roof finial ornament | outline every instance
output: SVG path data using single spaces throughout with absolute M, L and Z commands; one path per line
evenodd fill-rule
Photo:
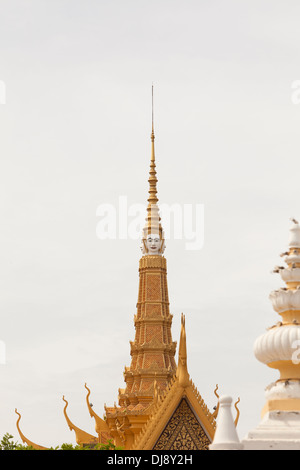
M 21 418 L 21 414 L 15 408 L 15 412 L 18 416 L 17 422 L 16 425 L 20 436 L 23 442 L 23 443 L 27 444 L 28 447 L 31 447 L 36 450 L 47 450 L 47 448 L 36 444 L 31 441 L 25 437 L 20 428 L 19 423 Z
M 91 417 L 95 419 L 95 429 L 99 437 L 101 443 L 102 437 L 102 432 L 104 432 L 109 434 L 109 429 L 106 422 L 96 414 L 92 407 L 92 405 L 89 400 L 89 397 L 91 392 L 86 383 L 85 382 L 85 387 L 88 392 L 86 397 L 86 401 L 90 415 Z
M 187 355 L 186 338 L 185 321 L 185 317 L 182 312 L 181 317 L 181 330 L 179 347 L 178 358 L 178 365 L 176 375 L 179 382 L 179 385 L 183 387 L 187 387 L 189 384 L 189 375 L 187 367 Z
M 237 414 L 234 422 L 235 426 L 236 428 L 239 420 L 240 412 L 240 411 L 237 406 L 240 401 L 240 397 L 237 398 L 239 399 L 235 402 L 234 406 L 237 412 Z
M 63 412 L 68 425 L 70 430 L 75 432 L 76 441 L 78 445 L 81 445 L 94 444 L 98 443 L 98 438 L 82 430 L 75 425 L 74 425 L 70 419 L 67 414 L 68 401 L 66 400 L 64 396 L 62 398 L 65 403 L 64 409 Z
M 214 408 L 214 410 L 213 414 L 212 414 L 215 419 L 217 418 L 219 410 L 219 397 L 220 399 L 218 392 L 217 394 L 218 388 L 218 384 L 216 384 L 216 389 L 215 387 L 214 393 L 218 400 L 217 404 Z

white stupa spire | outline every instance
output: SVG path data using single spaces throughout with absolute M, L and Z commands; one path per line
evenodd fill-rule
M 211 450 L 242 450 L 243 446 L 240 442 L 236 429 L 231 410 L 232 400 L 231 396 L 221 396 L 219 400 L 219 409 L 217 425 L 213 441 L 209 448 Z
M 255 449 L 262 449 L 286 450 L 300 449 L 300 343 L 300 226 L 297 220 L 292 219 L 292 225 L 289 232 L 288 250 L 280 255 L 284 260 L 285 266 L 276 266 L 273 272 L 279 273 L 285 286 L 270 293 L 270 300 L 275 311 L 282 317 L 254 342 L 254 352 L 257 359 L 271 368 L 278 370 L 280 374 L 279 378 L 268 386 L 265 393 L 266 402 L 262 412 L 262 420 L 256 429 L 248 433 L 247 437 L 242 442 L 246 450 Z
M 290 229 L 289 248 L 300 248 L 300 226 L 297 220 L 295 219 L 291 219 L 291 220 L 293 223 L 292 227 Z
M 293 224 L 290 229 L 289 242 L 289 250 L 283 254 L 285 266 L 277 266 L 273 272 L 279 273 L 286 286 L 271 292 L 270 297 L 271 302 L 274 309 L 283 319 L 278 322 L 256 340 L 254 347 L 254 352 L 257 359 L 270 367 L 280 371 L 280 378 L 277 382 L 289 380 L 296 380 L 300 391 L 300 368 L 298 364 L 295 364 L 294 357 L 296 348 L 300 346 L 300 226 L 296 220 L 292 218 Z M 289 398 L 288 393 L 285 397 Z

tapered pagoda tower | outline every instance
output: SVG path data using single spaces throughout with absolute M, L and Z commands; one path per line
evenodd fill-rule
M 119 389 L 119 407 L 105 408 L 108 425 L 111 427 L 111 433 L 117 441 L 123 441 L 125 436 L 119 432 L 115 424 L 119 422 L 123 432 L 127 433 L 126 440 L 132 441 L 135 434 L 139 433 L 143 425 L 149 417 L 149 406 L 152 402 L 156 393 L 165 391 L 176 372 L 175 354 L 176 350 L 176 342 L 173 342 L 171 333 L 172 317 L 170 313 L 167 277 L 167 261 L 163 255 L 165 247 L 165 240 L 159 212 L 157 192 L 157 178 L 155 156 L 153 113 L 152 115 L 151 154 L 149 176 L 148 203 L 146 221 L 143 231 L 141 249 L 143 255 L 139 262 L 139 282 L 137 312 L 134 317 L 135 333 L 134 341 L 130 342 L 131 365 L 125 368 L 124 377 L 126 385 L 125 389 Z M 126 409 L 126 424 L 123 418 Z
M 154 146 L 154 131 L 152 127 L 151 141 L 152 145 L 149 180 L 149 193 L 146 224 L 143 232 L 142 247 L 143 256 L 139 263 L 139 287 L 137 307 L 137 313 L 134 319 L 136 332 L 135 339 L 131 344 L 131 354 L 132 358 L 130 367 L 125 369 L 124 375 L 126 384 L 126 388 L 121 399 L 130 400 L 134 395 L 133 402 L 142 405 L 152 400 L 154 381 L 163 392 L 176 370 L 175 356 L 176 342 L 172 341 L 171 329 L 172 319 L 169 309 L 169 300 L 167 278 L 167 262 L 163 254 L 165 244 L 163 230 L 160 222 L 157 193 L 157 183 Z

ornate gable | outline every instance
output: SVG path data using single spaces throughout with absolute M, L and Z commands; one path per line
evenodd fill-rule
M 208 447 L 211 442 L 191 408 L 187 400 L 183 398 L 154 446 L 153 450 L 208 450 Z
M 143 427 L 140 433 L 136 436 L 131 450 L 196 450 L 207 449 L 214 436 L 216 424 L 215 420 L 216 412 L 211 414 L 205 403 L 189 376 L 187 368 L 186 334 L 185 327 L 185 319 L 182 314 L 182 319 L 177 372 L 172 379 L 167 389 L 159 393 L 155 394 L 149 418 Z

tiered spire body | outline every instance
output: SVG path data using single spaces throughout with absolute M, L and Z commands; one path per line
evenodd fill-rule
M 172 320 L 172 316 L 169 311 L 169 304 L 167 280 L 167 267 L 165 258 L 158 255 L 147 255 L 140 258 L 139 269 L 139 293 L 137 307 L 137 314 L 135 317 L 135 326 L 136 330 L 135 339 L 131 344 L 131 353 L 132 359 L 130 367 L 125 371 L 126 391 L 128 393 L 152 395 L 152 390 L 155 377 L 158 386 L 161 390 L 165 389 L 169 381 L 176 371 L 175 356 L 176 343 L 172 341 L 171 328 Z

